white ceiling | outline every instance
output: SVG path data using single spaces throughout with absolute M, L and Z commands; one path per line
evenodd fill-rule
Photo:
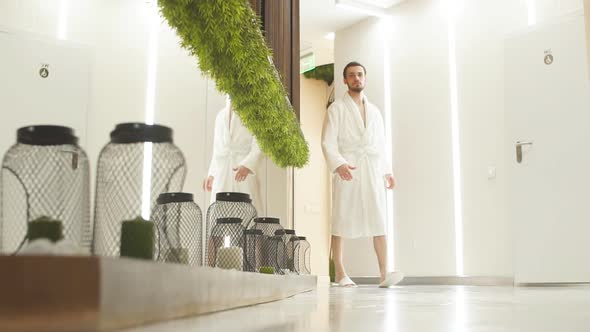
M 335 32 L 354 24 L 368 17 L 365 13 L 346 8 L 337 7 L 334 0 L 300 0 L 300 33 L 301 49 L 303 54 L 310 49 L 321 47 L 325 48 L 327 43 L 331 43 L 323 38 L 330 32 Z M 405 0 L 352 0 L 361 4 L 384 8 L 387 8 L 398 4 Z M 346 1 L 351 3 L 351 0 Z
M 327 33 L 336 31 L 351 25 L 367 17 L 367 15 L 347 9 L 336 7 L 334 1 L 336 0 L 300 0 L 300 33 L 302 42 L 305 41 L 310 42 L 319 38 L 323 38 Z

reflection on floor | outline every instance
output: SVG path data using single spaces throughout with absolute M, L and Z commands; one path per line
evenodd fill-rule
M 218 331 L 350 331 L 371 332 L 375 331 L 464 332 L 512 331 L 525 332 L 555 332 L 590 331 L 590 286 L 586 285 L 548 287 L 428 286 L 400 286 L 388 289 L 380 289 L 375 286 L 362 286 L 352 289 L 321 287 L 314 291 L 280 301 L 191 318 L 126 330 L 127 332 Z

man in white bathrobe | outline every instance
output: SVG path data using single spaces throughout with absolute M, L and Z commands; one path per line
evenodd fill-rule
M 257 165 L 261 157 L 261 152 L 256 140 L 243 124 L 235 111 L 231 108 L 231 102 L 228 102 L 225 108 L 218 113 L 215 123 L 213 145 L 213 151 L 207 178 L 203 182 L 203 188 L 211 193 L 211 204 L 215 201 L 217 192 L 240 192 L 249 194 L 258 213 L 262 213 L 261 208 L 258 182 L 255 176 Z
M 388 287 L 399 282 L 404 277 L 398 272 L 388 272 L 387 266 L 386 225 L 386 196 L 385 189 L 393 189 L 395 181 L 385 156 L 385 136 L 383 119 L 377 107 L 369 102 L 364 94 L 366 69 L 359 62 L 351 62 L 345 66 L 343 73 L 344 83 L 349 87 L 342 99 L 335 101 L 329 108 L 325 117 L 322 138 L 323 152 L 329 168 L 333 175 L 332 206 L 332 256 L 335 267 L 336 282 L 341 286 L 352 287 L 357 286 L 347 275 L 342 262 L 342 238 L 373 237 L 374 248 L 378 259 L 381 279 L 380 287 Z

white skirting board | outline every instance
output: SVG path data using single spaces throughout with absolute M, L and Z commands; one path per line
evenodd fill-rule
M 94 257 L 22 256 L 0 256 L 0 331 L 103 331 L 200 314 L 278 300 L 315 289 L 317 284 L 317 276 L 279 276 L 202 267 L 197 267 L 140 260 Z
M 401 282 L 397 284 L 398 286 L 421 285 L 453 285 L 476 286 L 514 286 L 514 279 L 511 277 L 479 276 L 406 276 Z M 350 277 L 356 284 L 379 284 L 380 281 L 379 277 Z

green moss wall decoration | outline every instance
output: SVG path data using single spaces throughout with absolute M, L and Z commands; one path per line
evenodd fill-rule
M 327 85 L 331 85 L 334 80 L 334 63 L 318 66 L 312 70 L 308 71 L 302 74 L 307 78 L 312 79 L 321 80 L 326 81 Z
M 272 159 L 274 163 L 281 167 L 293 166 L 302 167 L 308 162 L 309 150 L 284 87 L 272 62 L 271 52 L 262 34 L 260 20 L 253 11 L 247 0 L 159 0 L 158 4 L 162 15 L 181 38 L 181 46 L 198 58 L 200 70 L 214 79 L 218 90 L 230 95 L 233 105 L 244 124 L 257 139 L 262 151 Z
M 322 80 L 326 82 L 329 87 L 329 91 L 330 91 L 326 105 L 326 109 L 334 102 L 335 98 L 335 90 L 332 84 L 334 81 L 334 63 L 329 63 L 331 64 L 327 64 L 315 67 L 313 70 L 308 71 L 303 74 L 306 78 L 311 79 Z

